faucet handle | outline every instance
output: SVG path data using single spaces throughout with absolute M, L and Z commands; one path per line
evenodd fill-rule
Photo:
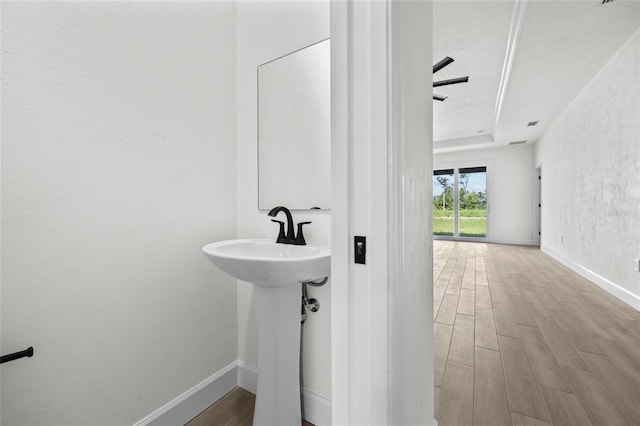
M 306 221 L 308 222 L 301 222 L 297 224 L 297 233 L 295 239 L 293 243 L 295 245 L 306 245 L 306 242 L 304 237 L 302 228 L 303 226 L 304 225 L 312 223 L 311 221 Z
M 286 241 L 286 239 L 284 227 L 284 222 L 277 220 L 272 219 L 271 221 L 275 223 L 279 223 L 279 232 L 278 236 L 276 240 L 276 243 L 282 243 Z

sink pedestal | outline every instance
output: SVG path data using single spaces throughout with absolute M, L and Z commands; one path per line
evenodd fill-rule
M 254 284 L 254 298 L 258 330 L 258 348 L 259 352 L 257 390 L 253 424 L 257 426 L 301 426 L 300 378 L 299 374 L 301 314 L 301 283 L 279 287 L 266 287 Z
M 204 246 L 203 251 L 209 260 L 223 271 L 237 279 L 254 284 L 254 298 L 258 328 L 258 346 L 259 352 L 257 390 L 253 424 L 261 426 L 301 426 L 300 375 L 300 347 L 302 282 L 317 280 L 330 276 L 330 247 L 325 244 L 292 245 L 263 240 L 240 239 L 211 243 Z

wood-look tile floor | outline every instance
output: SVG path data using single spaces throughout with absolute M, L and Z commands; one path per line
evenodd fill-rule
M 439 426 L 498 425 L 530 426 L 567 425 L 640 425 L 640 313 L 544 254 L 536 247 L 514 246 L 434 240 L 434 363 L 435 413 Z
M 240 387 L 236 387 L 231 391 L 196 417 L 187 423 L 185 426 L 251 426 L 253 421 L 253 416 L 255 401 L 255 395 Z M 312 424 L 302 420 L 302 426 L 313 426 Z

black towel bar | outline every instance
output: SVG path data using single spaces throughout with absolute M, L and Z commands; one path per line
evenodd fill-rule
M 34 353 L 34 351 L 33 347 L 30 347 L 25 350 L 6 355 L 1 356 L 0 359 L 0 364 L 11 361 L 21 358 L 26 357 L 32 357 Z

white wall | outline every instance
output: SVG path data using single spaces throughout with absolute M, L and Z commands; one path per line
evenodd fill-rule
M 277 227 L 270 220 L 265 211 L 258 211 L 257 142 L 257 66 L 265 62 L 329 37 L 329 1 L 242 1 L 237 4 L 237 196 L 237 232 L 239 238 L 258 237 L 273 238 L 277 237 Z M 331 315 L 330 292 L 331 280 L 324 287 L 309 289 L 309 295 L 320 300 L 321 308 L 317 313 L 309 313 L 304 327 L 303 348 L 304 387 L 325 397 L 331 397 L 331 361 L 330 328 Z M 238 353 L 240 361 L 257 366 L 257 338 L 251 284 L 238 282 Z M 306 241 L 329 242 L 331 238 L 330 211 L 307 212 L 294 212 L 294 221 L 312 220 L 312 224 L 305 227 Z
M 607 289 L 640 309 L 640 273 L 633 271 L 633 258 L 640 258 L 640 177 L 638 165 L 640 161 L 640 49 L 640 29 L 630 39 L 610 60 L 599 73 L 545 132 L 536 146 L 536 162 L 542 164 L 542 248 L 565 262 Z
M 236 283 L 208 263 L 201 251 L 202 244 L 236 236 L 235 142 L 235 7 L 232 3 L 132 2 L 2 2 L 2 354 L 35 346 L 35 357 L 2 365 L 2 425 L 46 425 L 131 424 L 237 359 Z
M 534 232 L 534 204 L 533 194 L 534 176 L 533 147 L 529 145 L 498 148 L 434 154 L 434 169 L 443 168 L 486 165 L 488 169 L 487 175 L 488 185 L 489 223 L 489 241 L 498 243 L 517 244 L 534 244 L 535 239 Z

